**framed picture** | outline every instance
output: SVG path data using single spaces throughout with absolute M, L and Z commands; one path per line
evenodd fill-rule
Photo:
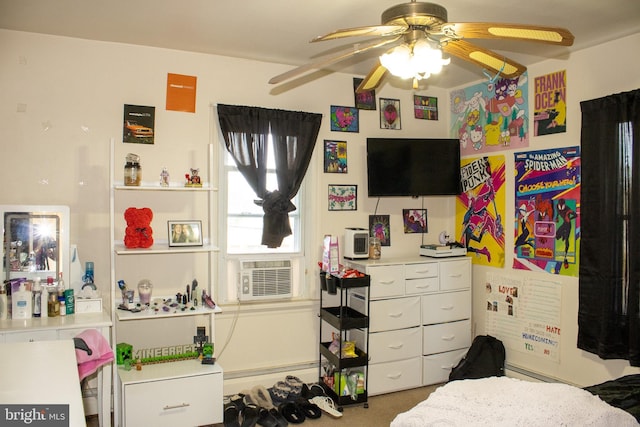
M 359 111 L 356 107 L 334 106 L 330 106 L 330 117 L 331 121 L 330 126 L 330 131 L 352 132 L 359 133 Z
M 427 218 L 427 209 L 403 209 L 403 218 L 404 232 L 405 234 L 412 233 L 428 233 Z
M 390 99 L 380 98 L 380 127 L 384 129 L 401 130 L 400 102 L 398 99 Z
M 324 173 L 347 173 L 347 142 L 345 141 L 324 140 Z
M 355 107 L 361 110 L 376 110 L 376 98 L 375 89 L 374 89 L 360 93 L 356 93 L 356 90 L 363 80 L 362 78 L 355 78 L 354 76 L 353 81 Z
M 437 97 L 432 97 L 426 96 L 414 95 L 414 116 L 416 119 L 431 120 L 438 120 L 438 112 Z
M 390 215 L 369 215 L 369 232 L 370 236 L 378 238 L 381 242 L 381 246 L 391 246 L 390 235 L 391 232 L 390 227 Z
M 342 211 L 357 210 L 357 185 L 341 185 L 329 184 L 328 189 L 328 211 Z
M 201 221 L 189 220 L 188 221 L 182 220 L 178 220 L 174 221 L 168 221 L 168 239 L 170 247 L 185 246 L 203 246 L 202 227 Z

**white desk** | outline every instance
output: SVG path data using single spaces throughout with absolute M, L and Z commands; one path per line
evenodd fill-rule
M 86 425 L 74 346 L 73 340 L 60 340 L 58 341 L 24 342 L 0 344 L 0 365 L 3 371 L 0 392 L 0 403 L 25 405 L 25 412 L 28 405 L 69 404 L 69 427 L 85 427 Z M 4 418 L 5 414 L 0 414 L 0 426 Z
M 33 342 L 64 340 L 69 340 L 86 329 L 95 328 L 110 342 L 110 330 L 112 322 L 109 314 L 103 311 L 98 313 L 86 313 L 55 317 L 23 319 L 0 320 L 0 343 Z M 98 407 L 99 423 L 101 427 L 111 426 L 111 402 L 112 368 L 110 364 L 104 366 L 98 370 L 97 378 L 98 384 Z M 31 366 L 22 364 L 31 368 L 37 366 L 40 371 L 46 366 L 52 368 L 56 362 L 45 356 L 41 356 L 39 364 Z M 7 365 L 2 365 L 3 372 L 8 371 Z M 0 379 L 0 388 L 4 385 L 4 381 Z

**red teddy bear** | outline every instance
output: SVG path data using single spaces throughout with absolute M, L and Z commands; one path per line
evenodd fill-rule
M 153 244 L 153 232 L 150 225 L 153 218 L 153 212 L 148 208 L 135 208 L 131 207 L 125 210 L 124 217 L 127 224 L 124 240 L 124 243 L 127 248 L 150 248 Z

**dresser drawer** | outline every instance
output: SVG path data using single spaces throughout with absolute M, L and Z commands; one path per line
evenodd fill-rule
M 386 266 L 371 266 L 367 268 L 367 273 L 371 276 L 370 289 L 370 299 L 384 298 L 404 295 L 405 288 L 404 269 L 404 265 L 388 265 Z
M 470 320 L 460 321 L 433 325 L 423 326 L 423 355 L 438 353 L 469 347 L 471 342 L 471 324 Z
M 408 297 L 374 301 L 370 301 L 370 332 L 376 332 L 403 329 L 420 325 L 420 296 Z
M 439 290 L 439 279 L 436 277 L 429 278 L 425 278 L 407 279 L 405 282 L 405 286 L 406 294 L 419 294 L 431 292 L 435 292 Z
M 414 264 L 406 264 L 404 269 L 405 273 L 405 278 L 410 279 L 421 278 L 434 277 L 438 277 L 439 270 L 438 263 L 416 263 Z
M 124 405 L 125 423 L 126 427 L 147 426 L 161 427 L 188 426 L 196 426 L 214 424 L 223 421 L 215 418 L 221 411 L 213 407 L 223 401 L 222 390 L 222 374 L 207 374 L 180 378 L 125 384 L 123 399 Z
M 430 324 L 441 323 L 458 320 L 467 319 L 471 318 L 471 290 L 461 291 L 430 295 L 426 295 L 422 296 L 422 324 L 426 325 Z
M 444 291 L 448 290 L 467 289 L 471 289 L 471 263 L 469 259 L 465 257 L 458 260 L 441 262 L 440 267 L 440 290 Z
M 420 387 L 422 383 L 421 366 L 421 358 L 419 357 L 413 359 L 369 365 L 368 372 L 368 395 L 381 394 L 411 388 Z
M 420 326 L 401 330 L 371 333 L 369 335 L 369 346 L 368 351 L 370 364 L 386 362 L 417 357 L 422 355 L 422 331 Z M 365 333 L 359 330 L 353 330 L 351 337 L 356 341 L 358 348 L 365 348 Z
M 53 329 L 48 330 L 38 330 L 21 332 L 9 333 L 5 334 L 5 342 L 22 342 L 45 341 L 51 341 L 58 340 L 57 331 Z
M 429 385 L 447 382 L 451 371 L 466 354 L 469 348 L 431 355 L 423 356 L 423 385 Z

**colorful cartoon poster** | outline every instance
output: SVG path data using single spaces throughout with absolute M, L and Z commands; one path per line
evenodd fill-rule
M 518 77 L 513 79 L 500 78 L 495 81 L 492 80 L 454 91 L 450 95 L 451 104 L 452 122 L 450 130 L 450 136 L 460 140 L 462 156 L 475 155 L 509 149 L 522 149 L 529 146 L 528 93 L 528 83 L 527 72 Z
M 462 159 L 461 168 L 462 193 L 456 197 L 456 235 L 459 243 L 463 244 L 467 249 L 467 255 L 472 257 L 474 264 L 498 267 L 503 267 L 505 260 L 504 216 L 505 206 L 505 159 L 503 155 L 486 157 Z
M 536 136 L 566 132 L 566 70 L 563 70 L 534 78 L 534 135 Z
M 403 220 L 404 232 L 405 234 L 414 233 L 428 233 L 427 216 L 427 209 L 403 209 Z
M 324 140 L 324 173 L 347 173 L 347 142 L 345 141 Z
M 515 153 L 515 219 L 514 223 L 515 239 L 513 268 L 578 277 L 580 234 L 580 147 L 568 147 L 519 153 Z
M 331 120 L 330 127 L 330 131 L 351 132 L 359 133 L 359 109 L 352 107 L 334 106 L 330 106 L 330 116 Z

